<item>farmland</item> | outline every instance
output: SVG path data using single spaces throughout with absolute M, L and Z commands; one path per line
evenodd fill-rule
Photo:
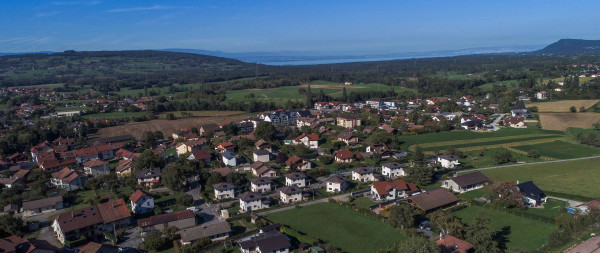
M 491 219 L 490 229 L 494 231 L 499 231 L 504 229 L 508 229 L 509 233 L 507 237 L 507 247 L 509 253 L 518 249 L 528 251 L 532 251 L 538 249 L 546 243 L 550 233 L 558 228 L 554 225 L 534 220 L 499 211 L 493 210 L 478 206 L 471 206 L 454 213 L 454 214 L 467 224 L 472 224 L 479 214 L 483 214 Z
M 480 150 L 467 151 L 463 154 L 468 157 L 464 159 L 460 159 L 461 164 L 464 166 L 471 166 L 475 168 L 481 168 L 493 166 L 497 165 L 495 158 L 496 154 L 505 149 L 501 148 L 484 148 Z M 509 149 L 515 162 L 528 162 L 526 163 L 544 161 L 544 158 L 533 158 L 529 157 L 525 154 L 519 152 L 515 152 L 515 150 Z
M 538 107 L 538 111 L 541 113 L 555 113 L 570 112 L 570 107 L 575 106 L 579 112 L 580 107 L 587 109 L 600 102 L 600 100 L 563 100 L 561 101 L 546 102 L 532 103 L 527 105 L 527 107 L 531 107 L 535 106 Z
M 375 252 L 381 248 L 388 247 L 403 240 L 402 232 L 381 221 L 371 217 L 363 215 L 347 208 L 333 203 L 321 203 L 313 205 L 294 209 L 269 215 L 266 218 L 274 222 L 280 223 L 291 227 L 296 230 L 306 234 L 310 237 L 317 237 L 327 242 L 331 245 L 342 249 L 347 252 Z
M 123 125 L 104 128 L 100 129 L 97 134 L 100 138 L 116 136 L 129 134 L 139 139 L 141 138 L 146 131 L 163 131 L 164 136 L 168 136 L 182 128 L 201 125 L 209 123 L 219 123 L 224 120 L 239 121 L 245 118 L 247 116 L 218 116 L 212 117 L 191 118 L 175 120 L 154 120 L 142 122 L 136 122 Z
M 487 83 L 480 86 L 478 88 L 485 92 L 488 92 L 493 90 L 494 86 L 498 86 L 503 88 L 504 89 L 508 90 L 512 90 L 516 89 L 518 85 L 518 81 L 516 80 L 508 80 L 506 81 L 500 81 L 491 83 Z
M 593 113 L 540 113 L 539 116 L 541 125 L 543 129 L 550 130 L 566 131 L 569 127 L 582 128 L 592 128 L 593 124 L 600 121 L 600 113 Z
M 501 168 L 487 170 L 481 171 L 485 174 L 493 181 L 514 181 L 518 180 L 522 182 L 531 180 L 544 191 L 577 196 L 587 199 L 592 199 L 600 197 L 600 184 L 598 184 L 597 179 L 600 175 L 600 158 L 587 159 L 540 164 L 535 164 Z
M 555 141 L 551 142 L 548 142 L 531 145 L 518 146 L 512 147 L 526 152 L 534 150 L 538 151 L 542 156 L 545 156 L 560 159 L 566 159 L 592 156 L 596 155 L 600 155 L 600 149 L 593 147 L 580 144 L 569 143 L 564 141 Z

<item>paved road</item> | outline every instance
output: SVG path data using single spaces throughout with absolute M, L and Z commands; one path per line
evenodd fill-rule
M 502 114 L 497 117 L 499 118 L 496 118 L 493 122 L 488 125 L 489 126 L 493 127 L 493 131 L 498 131 L 499 129 L 498 123 L 500 122 L 505 115 L 506 114 Z
M 589 157 L 575 158 L 569 159 L 555 160 L 536 162 L 527 163 L 515 164 L 506 165 L 494 166 L 490 167 L 473 169 L 467 170 L 457 171 L 457 173 L 462 173 L 469 172 L 486 170 L 493 169 L 511 167 L 523 166 L 528 165 L 540 164 L 555 163 L 560 162 L 573 161 L 591 159 L 600 158 L 600 156 L 593 156 Z
M 573 200 L 562 198 L 552 196 L 548 196 L 548 198 L 551 198 L 567 202 L 568 203 L 570 207 L 575 207 L 579 205 L 583 204 L 583 202 L 581 202 Z

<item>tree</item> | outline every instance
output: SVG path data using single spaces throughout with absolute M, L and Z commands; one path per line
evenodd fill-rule
M 386 250 L 381 250 L 377 252 L 381 253 L 428 253 L 441 252 L 440 248 L 433 240 L 429 240 L 422 236 L 414 235 L 407 238 L 401 243 L 396 246 Z
M 596 130 L 600 130 L 600 122 L 597 122 L 593 124 L 594 129 Z
M 412 182 L 421 185 L 427 185 L 431 183 L 433 178 L 434 174 L 433 168 L 429 166 L 426 161 L 425 156 L 420 146 L 417 146 L 415 151 L 411 157 L 411 166 L 407 167 L 407 179 Z
M 20 218 L 11 216 L 11 215 L 6 214 L 4 215 L 0 215 L 0 236 L 5 237 L 12 235 L 22 236 L 27 230 L 27 228 L 24 221 Z
M 277 130 L 271 123 L 262 121 L 258 124 L 255 130 L 254 135 L 256 139 L 263 139 L 267 141 L 271 141 L 274 140 L 277 133 Z
M 288 156 L 284 153 L 282 152 L 278 152 L 276 157 L 275 162 L 278 164 L 283 164 L 288 160 Z
M 524 208 L 524 198 L 521 193 L 515 182 L 511 181 L 504 181 L 506 182 L 495 183 L 491 188 L 493 201 L 494 203 L 504 207 L 511 208 L 515 207 L 520 208 Z
M 138 170 L 148 168 L 163 167 L 164 165 L 164 159 L 160 156 L 155 154 L 150 150 L 145 150 L 139 157 L 134 167 L 135 170 Z
M 414 207 L 404 203 L 399 203 L 398 205 L 392 206 L 389 210 L 389 217 L 388 221 L 392 226 L 397 227 L 403 229 L 407 229 L 415 225 L 417 215 L 417 211 Z
M 460 219 L 455 216 L 450 212 L 446 210 L 438 210 L 428 215 L 430 221 L 430 225 L 437 231 L 441 231 L 446 234 L 452 235 L 458 237 L 463 237 L 464 233 L 465 226 L 460 220 Z
M 570 112 L 575 113 L 577 110 L 578 109 L 574 106 L 571 106 L 570 108 Z
M 176 163 L 169 163 L 161 172 L 161 179 L 166 187 L 174 191 L 179 191 L 183 189 L 186 181 L 186 177 L 185 177 L 180 165 Z
M 527 155 L 529 157 L 535 158 L 539 158 L 541 156 L 539 152 L 536 150 L 532 150 L 528 152 Z
M 450 127 L 450 122 L 445 118 L 441 119 L 438 125 L 440 131 L 450 131 L 451 125 Z
M 511 152 L 508 150 L 504 149 L 495 154 L 494 159 L 497 165 L 498 164 L 503 164 L 508 163 L 513 161 L 512 152 Z
M 348 97 L 347 96 L 347 92 L 345 87 L 343 87 L 342 91 L 342 95 L 341 100 L 345 102 L 346 102 Z
M 502 252 L 498 246 L 498 242 L 494 240 L 495 234 L 494 232 L 490 230 L 490 225 L 491 221 L 489 217 L 483 216 L 480 213 L 475 219 L 474 223 L 466 228 L 466 240 L 470 242 L 471 244 L 476 245 L 475 250 L 476 253 L 496 253 Z
M 145 233 L 147 234 L 145 235 L 144 240 L 140 245 L 141 248 L 147 251 L 159 251 L 163 250 L 167 248 L 170 242 L 169 241 L 166 237 L 163 237 L 161 232 L 157 230 L 151 230 Z
M 332 156 L 328 155 L 318 156 L 319 161 L 326 165 L 328 165 L 333 163 L 334 159 Z

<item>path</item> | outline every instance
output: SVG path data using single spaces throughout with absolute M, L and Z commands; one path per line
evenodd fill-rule
M 496 166 L 481 168 L 473 169 L 458 171 L 456 172 L 461 174 L 463 173 L 470 172 L 487 170 L 500 168 L 513 167 L 529 165 L 541 164 L 552 163 L 581 160 L 592 159 L 600 158 L 600 156 L 591 156 L 589 157 L 575 158 L 569 159 L 555 160 L 547 161 L 533 162 L 529 163 L 513 164 Z
M 582 202 L 573 200 L 562 198 L 552 196 L 548 196 L 548 198 L 556 199 L 559 200 L 564 201 L 568 203 L 570 207 L 575 207 L 580 205 L 584 203 Z
M 498 124 L 502 119 L 505 115 L 506 114 L 500 114 L 493 122 L 488 125 L 489 126 L 493 127 L 493 130 L 494 132 L 499 130 L 500 129 L 498 125 Z

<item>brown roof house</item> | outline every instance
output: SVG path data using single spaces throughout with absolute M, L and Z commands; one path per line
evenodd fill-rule
M 258 210 L 262 209 L 269 208 L 270 202 L 267 197 L 263 197 L 260 193 L 250 192 L 245 192 L 247 193 L 240 194 L 239 198 L 240 200 L 240 206 L 241 212 L 245 212 Z
M 182 230 L 178 232 L 181 236 L 180 242 L 184 245 L 193 243 L 198 240 L 204 238 L 209 238 L 212 242 L 217 241 L 224 240 L 228 238 L 231 231 L 231 227 L 227 221 L 219 221 L 219 222 L 208 224 L 203 224 L 193 227 Z
M 59 188 L 63 189 L 67 191 L 72 191 L 84 187 L 85 183 L 87 179 L 87 175 L 81 171 L 72 169 L 66 167 L 61 170 L 52 174 L 51 184 Z
M 311 163 L 308 161 L 295 155 L 291 157 L 285 162 L 287 169 L 293 169 L 291 168 L 295 166 L 295 168 L 301 171 L 311 170 Z
M 390 181 L 381 181 L 372 183 L 371 188 L 371 193 L 373 197 L 377 200 L 394 200 L 400 198 L 406 197 L 414 194 L 420 192 L 420 189 L 415 185 L 411 183 L 407 184 L 404 180 L 400 179 Z
M 416 206 L 426 212 L 433 212 L 433 211 L 451 206 L 457 203 L 459 200 L 458 198 L 446 189 L 437 189 L 419 194 L 418 194 L 408 198 L 410 203 Z
M 325 180 L 326 186 L 326 191 L 329 192 L 333 192 L 333 193 L 345 191 L 348 187 L 348 182 L 344 176 L 339 174 L 336 174 L 331 176 Z
M 475 172 L 471 173 L 453 177 L 445 180 L 444 179 L 441 187 L 449 189 L 454 192 L 461 193 L 481 188 L 485 186 L 490 181 L 483 173 L 479 172 Z
M 306 186 L 307 184 L 308 179 L 307 176 L 301 173 L 297 172 L 293 172 L 285 175 L 286 185 L 286 186 L 290 186 L 294 185 L 301 188 Z
M 257 177 L 259 178 L 254 178 L 250 179 L 251 187 L 251 191 L 254 192 L 263 193 L 272 191 L 273 183 L 270 179 L 263 177 Z
M 49 212 L 62 209 L 64 205 L 62 196 L 57 196 L 53 197 L 36 200 L 23 202 L 22 206 L 23 212 L 23 216 L 26 217 L 37 215 L 45 212 Z
M 129 197 L 130 203 L 131 208 L 133 213 L 138 214 L 143 214 L 148 213 L 153 211 L 155 206 L 154 202 L 154 198 L 138 189 Z
M 143 237 L 147 231 L 153 230 L 157 230 L 161 231 L 165 228 L 170 227 L 177 227 L 178 229 L 182 229 L 189 228 L 195 226 L 195 213 L 191 210 L 185 210 L 181 211 L 152 216 L 148 218 L 140 219 L 137 222 L 141 234 Z
M 294 185 L 290 186 L 288 186 L 280 188 L 279 187 L 280 198 L 280 202 L 283 203 L 291 203 L 295 202 L 302 201 L 302 190 L 298 187 Z
M 335 153 L 335 161 L 339 163 L 350 163 L 354 161 L 355 157 L 353 153 L 349 150 L 340 150 Z
M 138 170 L 135 172 L 135 176 L 138 182 L 138 185 L 145 187 L 149 187 L 152 188 L 154 184 L 158 183 L 160 180 L 161 176 L 161 172 L 160 168 L 148 168 L 146 169 Z
M 91 160 L 84 163 L 84 172 L 89 175 L 97 176 L 104 175 L 108 175 L 110 172 L 108 162 L 100 160 L 96 158 Z
M 449 235 L 442 235 L 434 238 L 435 242 L 440 246 L 442 253 L 470 253 L 474 252 L 472 244 L 453 236 Z
M 365 167 L 360 167 L 352 170 L 352 180 L 360 182 L 371 182 L 376 181 L 375 175 L 373 169 Z
M 275 169 L 270 166 L 269 165 L 259 161 L 258 161 L 251 164 L 252 171 L 254 176 L 259 177 L 265 177 L 272 178 L 277 177 L 277 173 Z
M 215 199 L 219 200 L 222 199 L 227 199 L 234 198 L 235 196 L 235 185 L 225 182 L 221 182 L 223 183 L 214 184 L 213 187 L 214 191 Z

